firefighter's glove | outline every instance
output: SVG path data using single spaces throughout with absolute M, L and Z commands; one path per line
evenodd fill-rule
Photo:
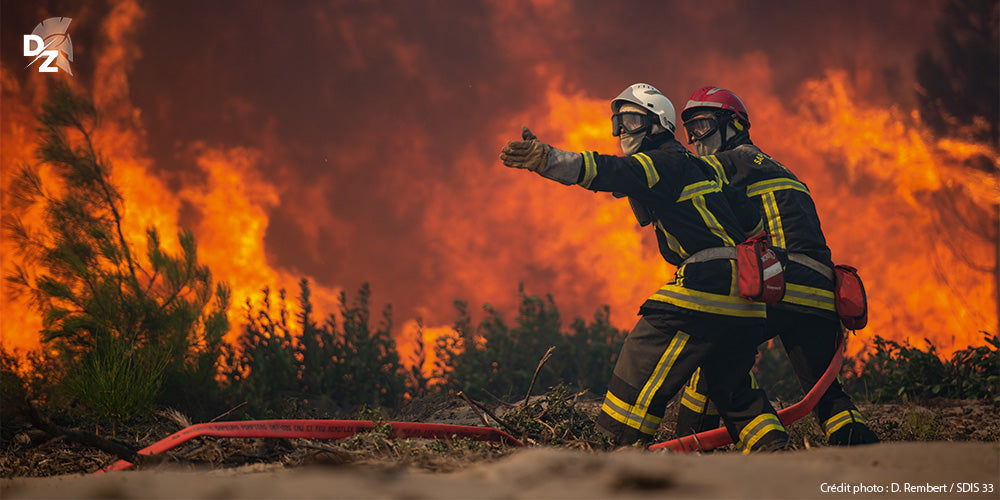
M 578 183 L 582 169 L 583 159 L 582 154 L 565 151 L 540 142 L 534 134 L 526 127 L 522 127 L 522 141 L 509 141 L 506 146 L 502 149 L 500 157 L 504 165 L 508 167 L 531 170 L 545 177 L 568 185 Z
M 523 126 L 522 129 L 522 140 L 518 141 L 509 141 L 502 151 L 500 157 L 505 166 L 513 168 L 527 169 L 535 172 L 539 172 L 545 167 L 551 146 L 540 142 L 528 128 Z

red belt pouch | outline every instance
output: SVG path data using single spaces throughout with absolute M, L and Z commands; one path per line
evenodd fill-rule
M 767 234 L 761 234 L 737 245 L 737 267 L 739 292 L 741 296 L 752 301 L 776 304 L 783 298 L 785 291 L 785 285 L 782 266 L 776 254 L 767 242 Z
M 835 265 L 834 269 L 835 281 L 834 286 L 835 304 L 838 315 L 845 328 L 852 330 L 861 330 L 867 325 L 867 296 L 861 279 L 857 273 L 857 269 L 847 265 Z

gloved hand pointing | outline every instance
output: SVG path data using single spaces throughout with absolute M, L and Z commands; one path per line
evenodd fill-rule
M 537 138 L 527 127 L 522 126 L 522 141 L 509 141 L 506 146 L 502 148 L 500 157 L 504 165 L 508 167 L 525 169 L 537 172 L 541 171 L 545 167 L 551 146 L 540 142 Z

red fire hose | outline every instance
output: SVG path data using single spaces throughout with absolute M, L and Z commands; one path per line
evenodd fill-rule
M 786 426 L 809 414 L 838 375 L 843 361 L 843 336 L 833 358 L 824 374 L 802 400 L 793 405 L 778 411 L 777 415 L 782 424 Z M 648 446 L 650 450 L 666 448 L 679 453 L 691 451 L 706 451 L 731 444 L 733 440 L 724 426 L 715 429 Z
M 164 452 L 197 437 L 205 436 L 235 438 L 340 439 L 371 430 L 374 426 L 373 421 L 343 420 L 252 420 L 195 424 L 179 431 L 139 451 L 138 454 L 150 455 Z M 485 427 L 409 422 L 388 422 L 391 427 L 390 437 L 399 438 L 418 437 L 436 439 L 449 439 L 455 437 L 464 437 L 482 441 L 506 442 L 515 446 L 524 446 L 521 442 L 501 430 Z M 783 425 L 789 425 L 811 412 L 819 400 L 839 373 L 843 360 L 843 338 L 825 373 L 801 401 L 778 412 L 778 416 Z M 666 448 L 675 452 L 706 451 L 731 444 L 732 440 L 725 426 L 711 430 L 648 446 L 651 451 Z M 134 464 L 125 460 L 120 460 L 106 469 L 112 471 L 125 470 Z M 105 469 L 100 469 L 95 473 L 103 473 Z
M 358 433 L 370 431 L 374 426 L 373 421 L 343 420 L 251 420 L 195 424 L 179 431 L 139 451 L 138 454 L 150 455 L 164 452 L 194 438 L 204 436 L 236 438 L 335 439 L 346 438 Z M 386 422 L 391 426 L 390 437 L 397 438 L 410 438 L 415 437 L 435 439 L 468 438 L 481 441 L 493 441 L 504 442 L 517 446 L 524 446 L 521 442 L 501 430 L 486 427 L 408 422 Z M 133 464 L 125 460 L 120 460 L 106 469 L 112 471 L 129 469 Z M 95 473 L 103 473 L 105 469 L 101 469 Z

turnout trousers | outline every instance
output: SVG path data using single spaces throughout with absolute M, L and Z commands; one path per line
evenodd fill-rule
M 844 332 L 838 320 L 814 314 L 778 308 L 769 308 L 767 319 L 768 334 L 779 336 L 803 391 L 808 393 L 826 370 L 835 353 L 836 340 Z M 844 390 L 838 380 L 834 380 L 817 405 L 814 412 L 830 444 L 862 444 L 878 442 L 877 438 L 867 426 L 863 417 Z M 710 391 L 711 380 L 705 377 L 700 371 L 696 371 L 683 392 L 676 426 L 678 437 L 715 428 L 719 426 L 719 414 Z M 756 388 L 756 382 L 750 375 L 744 383 Z
M 599 427 L 618 444 L 647 443 L 652 439 L 660 424 L 668 404 L 700 366 L 702 378 L 709 382 L 707 390 L 722 417 L 733 440 L 744 450 L 780 447 L 787 443 L 787 434 L 762 390 L 749 387 L 749 371 L 755 360 L 757 345 L 765 339 L 762 319 L 702 314 L 653 313 L 642 316 L 627 337 L 618 360 L 597 422 Z

